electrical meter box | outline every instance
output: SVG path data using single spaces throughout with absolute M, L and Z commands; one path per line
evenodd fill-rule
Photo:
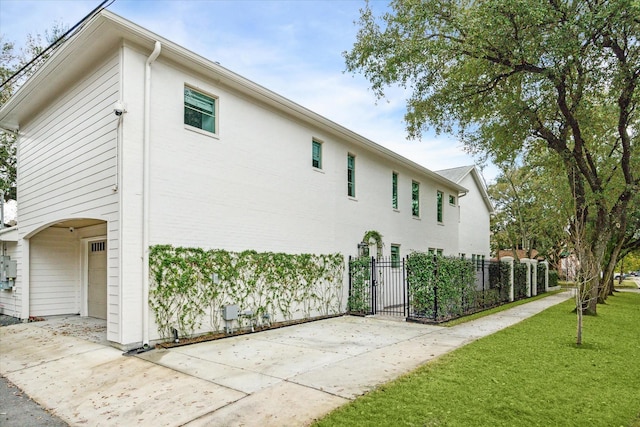
M 17 261 L 11 260 L 9 256 L 0 256 L 0 289 L 10 289 L 14 286 L 15 280 L 17 276 Z
M 225 305 L 227 306 L 223 306 L 222 315 L 222 316 L 225 321 L 229 321 L 236 320 L 238 319 L 239 309 L 238 305 Z

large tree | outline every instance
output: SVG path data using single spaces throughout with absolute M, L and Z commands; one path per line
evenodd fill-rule
M 537 251 L 537 256 L 543 256 L 549 261 L 554 270 L 558 270 L 558 264 L 562 253 L 566 250 L 567 242 L 566 228 L 569 222 L 570 212 L 562 203 L 558 206 L 559 201 L 566 200 L 568 193 L 563 182 L 558 182 L 557 178 L 551 178 L 542 167 L 530 162 L 523 166 L 501 165 L 500 172 L 495 181 L 487 189 L 496 211 L 491 220 L 491 237 L 492 249 L 496 252 L 506 249 L 524 249 L 528 258 L 534 257 L 533 250 Z
M 362 73 L 369 79 L 376 94 L 382 98 L 388 85 L 401 85 L 411 91 L 405 116 L 409 135 L 417 138 L 429 126 L 438 131 L 457 132 L 470 151 L 483 153 L 500 163 L 527 152 L 550 150 L 562 165 L 562 172 L 572 193 L 570 204 L 572 208 L 571 232 L 584 267 L 602 265 L 607 246 L 617 230 L 627 228 L 627 207 L 639 188 L 640 156 L 638 152 L 639 112 L 637 87 L 640 76 L 640 3 L 636 0 L 489 0 L 485 1 L 451 0 L 395 0 L 382 17 L 376 17 L 368 4 L 361 12 L 357 40 L 352 50 L 345 54 L 347 70 Z M 590 291 L 589 309 L 595 313 L 600 275 L 585 271 L 586 285 Z

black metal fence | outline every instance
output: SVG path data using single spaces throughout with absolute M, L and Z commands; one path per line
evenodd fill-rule
M 381 314 L 401 316 L 410 320 L 439 323 L 510 302 L 510 264 L 498 261 L 472 261 L 426 254 L 413 254 L 406 258 L 398 259 L 387 258 L 351 257 L 349 261 L 349 294 L 348 309 L 349 313 L 362 315 Z M 527 265 L 514 263 L 514 301 L 527 297 Z M 538 294 L 544 292 L 544 272 L 537 277 Z
M 357 258 L 349 257 L 349 292 L 348 311 L 352 314 L 368 315 L 373 314 L 383 314 L 399 316 L 408 316 L 406 277 L 406 259 L 384 258 L 373 258 L 363 257 Z
M 536 286 L 537 292 L 538 294 L 546 292 L 545 291 L 545 277 L 547 269 L 545 265 L 541 263 L 538 263 L 536 268 L 537 268 Z

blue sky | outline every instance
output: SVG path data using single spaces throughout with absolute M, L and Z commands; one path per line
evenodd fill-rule
M 116 0 L 107 9 L 197 53 L 328 118 L 432 170 L 475 164 L 474 159 L 463 151 L 461 144 L 451 135 L 424 134 L 421 141 L 407 141 L 403 118 L 407 94 L 397 88 L 389 89 L 385 100 L 376 100 L 364 77 L 346 73 L 342 52 L 350 49 L 355 41 L 359 11 L 364 5 L 364 0 L 181 0 L 163 1 L 141 0 Z M 0 32 L 5 40 L 14 42 L 17 48 L 24 44 L 27 34 L 42 34 L 56 22 L 72 26 L 98 5 L 101 1 L 67 0 L 0 0 Z M 376 12 L 384 12 L 388 2 L 374 0 L 370 3 Z M 488 182 L 496 176 L 495 168 L 489 166 L 483 173 Z

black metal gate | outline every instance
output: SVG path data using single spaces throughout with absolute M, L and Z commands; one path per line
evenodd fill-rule
M 353 314 L 371 315 L 376 314 L 408 317 L 408 299 L 406 281 L 405 259 L 387 258 L 362 258 L 349 257 L 349 312 Z

